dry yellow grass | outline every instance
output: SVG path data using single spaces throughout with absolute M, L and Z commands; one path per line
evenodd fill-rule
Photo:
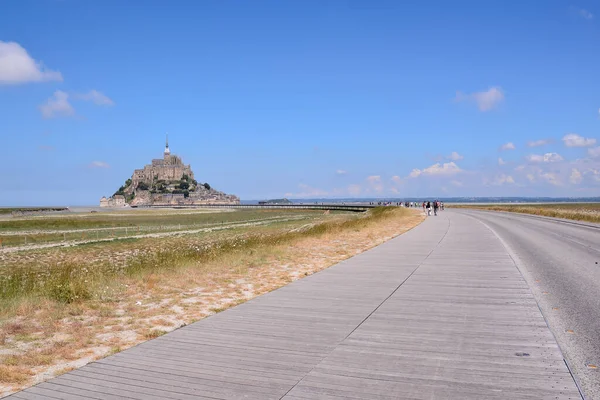
M 29 384 L 43 373 L 56 375 L 94 360 L 128 348 L 143 341 L 157 337 L 169 331 L 193 322 L 304 277 L 377 245 L 408 230 L 423 220 L 422 216 L 403 209 L 396 209 L 386 214 L 385 218 L 370 220 L 345 226 L 343 220 L 323 231 L 305 236 L 299 235 L 272 245 L 258 244 L 228 251 L 211 258 L 197 261 L 189 260 L 175 268 L 158 269 L 120 277 L 117 288 L 109 298 L 94 298 L 66 304 L 49 300 L 31 299 L 22 301 L 0 325 L 0 338 L 10 354 L 0 357 L 0 394 L 6 394 Z

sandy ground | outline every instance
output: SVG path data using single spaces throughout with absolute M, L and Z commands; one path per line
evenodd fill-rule
M 415 211 L 411 216 L 390 218 L 360 229 L 349 229 L 339 233 L 299 239 L 291 243 L 266 249 L 258 249 L 243 257 L 238 254 L 218 261 L 215 265 L 197 266 L 166 276 L 151 275 L 138 282 L 123 282 L 123 292 L 116 297 L 107 286 L 105 303 L 87 306 L 71 305 L 60 312 L 49 307 L 45 312 L 43 306 L 32 305 L 32 309 L 23 309 L 19 317 L 2 325 L 0 336 L 0 355 L 4 365 L 0 365 L 0 397 L 29 386 L 191 323 L 321 270 L 382 243 L 414 227 L 426 217 Z

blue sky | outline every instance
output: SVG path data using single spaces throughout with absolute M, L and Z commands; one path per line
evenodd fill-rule
M 230 1 L 4 0 L 0 2 L 0 128 L 4 148 L 0 205 L 95 204 L 102 195 L 111 195 L 134 171 L 163 153 L 165 131 L 169 133 L 171 150 L 192 165 L 197 179 L 246 200 L 280 197 L 489 196 L 600 196 L 600 54 L 598 50 L 600 9 L 594 1 L 454 1 L 403 2 L 395 1 Z

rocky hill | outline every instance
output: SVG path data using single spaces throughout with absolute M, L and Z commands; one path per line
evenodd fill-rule
M 234 195 L 229 195 L 214 189 L 207 183 L 199 183 L 195 178 L 190 165 L 185 165 L 180 157 L 171 154 L 167 141 L 162 159 L 155 159 L 142 169 L 136 169 L 131 177 L 109 198 L 103 197 L 100 201 L 100 206 L 115 207 L 130 205 L 135 206 L 197 205 L 208 204 L 239 204 L 239 198 Z

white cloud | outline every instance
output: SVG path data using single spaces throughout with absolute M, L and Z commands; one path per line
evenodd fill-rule
M 44 118 L 51 118 L 59 116 L 73 116 L 76 112 L 68 100 L 69 95 L 65 92 L 58 90 L 55 91 L 53 96 L 48 99 L 45 103 L 39 106 L 39 108 Z
M 576 168 L 572 168 L 571 173 L 569 180 L 572 184 L 577 184 L 581 183 L 582 179 L 582 175 L 580 171 Z
M 540 139 L 542 140 L 530 141 L 527 143 L 528 147 L 537 147 L 549 144 L 550 142 L 551 144 L 551 140 L 547 139 Z
M 39 108 L 44 118 L 51 118 L 61 116 L 75 116 L 75 111 L 69 100 L 70 97 L 75 100 L 90 101 L 99 106 L 113 106 L 114 102 L 110 98 L 95 90 L 85 93 L 72 93 L 71 95 L 58 89 L 45 103 L 39 106 Z
M 93 168 L 109 168 L 110 166 L 106 162 L 100 161 L 92 161 L 88 166 L 88 167 Z
M 417 169 L 413 169 L 409 175 L 409 177 L 414 178 L 415 178 L 421 175 L 421 170 Z
M 336 170 L 336 175 L 346 175 L 348 172 L 345 170 L 340 169 Z
M 511 142 L 510 142 L 503 144 L 500 148 L 500 150 L 514 150 L 516 148 L 514 144 Z
M 423 174 L 434 175 L 452 175 L 458 173 L 462 171 L 453 161 L 448 163 L 442 163 L 444 164 L 437 163 L 423 170 Z
M 426 168 L 422 170 L 417 169 L 413 169 L 409 175 L 410 177 L 415 178 L 421 175 L 454 175 L 463 171 L 454 162 L 442 163 L 444 164 L 437 163 Z
M 94 90 L 92 90 L 86 93 L 76 93 L 72 95 L 75 99 L 87 101 L 92 101 L 94 104 L 104 106 L 113 106 L 114 104 L 113 100 L 108 97 L 101 92 Z
M 453 161 L 458 161 L 463 159 L 465 157 L 456 152 L 452 152 L 448 158 Z
M 455 101 L 461 102 L 464 101 L 472 101 L 476 103 L 480 111 L 484 112 L 489 111 L 496 107 L 498 104 L 504 100 L 504 95 L 502 89 L 499 87 L 492 87 L 486 91 L 467 94 L 457 91 Z
M 61 73 L 57 71 L 53 71 L 45 68 L 42 63 L 34 60 L 25 49 L 15 42 L 8 42 L 0 41 L 0 84 L 18 84 L 32 82 L 55 81 L 63 81 Z
M 600 157 L 600 146 L 597 147 L 588 149 L 588 155 L 591 157 Z
M 564 136 L 562 140 L 567 147 L 587 147 L 592 146 L 596 143 L 596 139 L 592 138 L 585 138 L 575 133 L 571 133 Z
M 398 184 L 403 183 L 403 179 L 399 176 L 396 175 L 391 178 L 392 181 Z
M 499 186 L 505 184 L 514 184 L 515 182 L 512 176 L 503 174 L 501 174 L 496 176 L 493 182 L 493 184 Z
M 504 165 L 506 164 L 506 160 L 505 162 L 500 156 L 498 159 L 498 165 Z
M 532 174 L 530 173 L 526 175 L 527 179 L 531 182 L 533 182 L 531 183 L 535 182 L 535 176 Z
M 529 162 L 538 163 L 543 162 L 547 163 L 558 162 L 563 161 L 563 157 L 556 153 L 547 153 L 543 155 L 532 154 L 527 156 L 526 158 Z
M 449 182 L 454 186 L 459 187 L 461 187 L 465 185 L 461 182 L 456 180 L 453 180 Z

